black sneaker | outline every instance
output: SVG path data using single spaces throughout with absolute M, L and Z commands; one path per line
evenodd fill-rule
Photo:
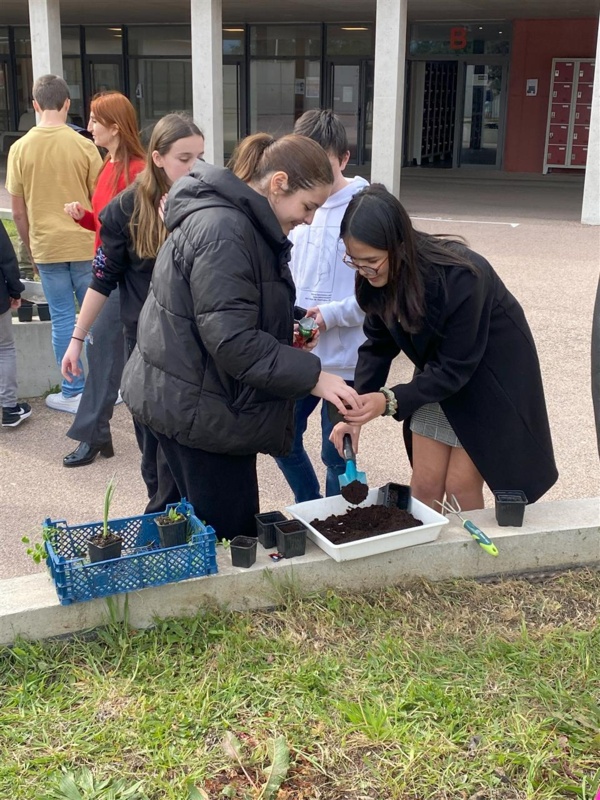
M 16 427 L 25 419 L 31 415 L 32 410 L 29 404 L 23 402 L 11 407 L 3 407 L 2 412 L 2 427 Z

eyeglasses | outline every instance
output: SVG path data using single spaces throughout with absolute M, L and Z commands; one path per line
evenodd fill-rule
M 359 264 L 346 253 L 342 258 L 344 263 L 351 268 L 357 270 L 365 276 L 368 277 L 373 277 L 377 276 L 381 268 L 388 258 L 387 254 L 376 266 Z

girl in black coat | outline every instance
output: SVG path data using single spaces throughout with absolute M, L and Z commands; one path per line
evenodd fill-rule
M 291 246 L 286 234 L 296 225 L 311 222 L 317 208 L 329 197 L 334 178 L 326 151 L 308 137 L 289 135 L 277 140 L 265 133 L 245 138 L 234 155 L 230 170 L 201 163 L 172 189 L 166 205 L 165 222 L 171 233 L 157 259 L 149 294 L 138 323 L 138 344 L 125 368 L 122 395 L 136 417 L 156 434 L 182 495 L 192 503 L 198 516 L 214 527 L 219 538 L 256 534 L 254 515 L 259 511 L 256 454 L 261 452 L 273 455 L 286 455 L 292 443 L 294 400 L 309 393 L 330 400 L 343 412 L 345 404 L 358 406 L 357 393 L 341 378 L 321 371 L 320 360 L 312 353 L 293 347 L 295 289 L 288 264 Z
M 483 508 L 483 481 L 492 489 L 521 489 L 533 503 L 555 483 L 557 476 L 537 354 L 533 339 L 521 307 L 485 259 L 457 242 L 415 231 L 403 206 L 382 185 L 373 185 L 353 197 L 342 222 L 341 233 L 346 249 L 345 263 L 357 270 L 356 292 L 359 305 L 367 314 L 364 326 L 367 342 L 360 348 L 354 386 L 361 395 L 362 409 L 346 411 L 346 423 L 338 423 L 331 437 L 340 451 L 344 432 L 352 432 L 356 447 L 360 426 L 384 414 L 405 422 L 405 437 L 413 466 L 411 485 L 414 496 L 429 506 L 454 494 L 464 510 Z M 417 368 L 409 384 L 385 387 L 392 360 L 403 351 Z

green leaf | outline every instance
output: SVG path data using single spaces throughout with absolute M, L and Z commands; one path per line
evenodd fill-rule
M 202 789 L 192 785 L 188 786 L 189 792 L 189 800 L 210 800 L 209 795 Z
M 259 796 L 259 800 L 273 800 L 276 796 L 282 783 L 285 779 L 289 770 L 290 763 L 289 752 L 289 748 L 284 737 L 280 736 L 274 739 L 270 739 L 267 744 L 268 753 L 272 763 L 270 767 L 266 771 L 268 778 Z

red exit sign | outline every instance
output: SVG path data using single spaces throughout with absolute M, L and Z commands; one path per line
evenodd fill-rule
M 468 32 L 467 28 L 463 26 L 458 26 L 450 28 L 450 49 L 455 50 L 461 50 L 466 49 Z

